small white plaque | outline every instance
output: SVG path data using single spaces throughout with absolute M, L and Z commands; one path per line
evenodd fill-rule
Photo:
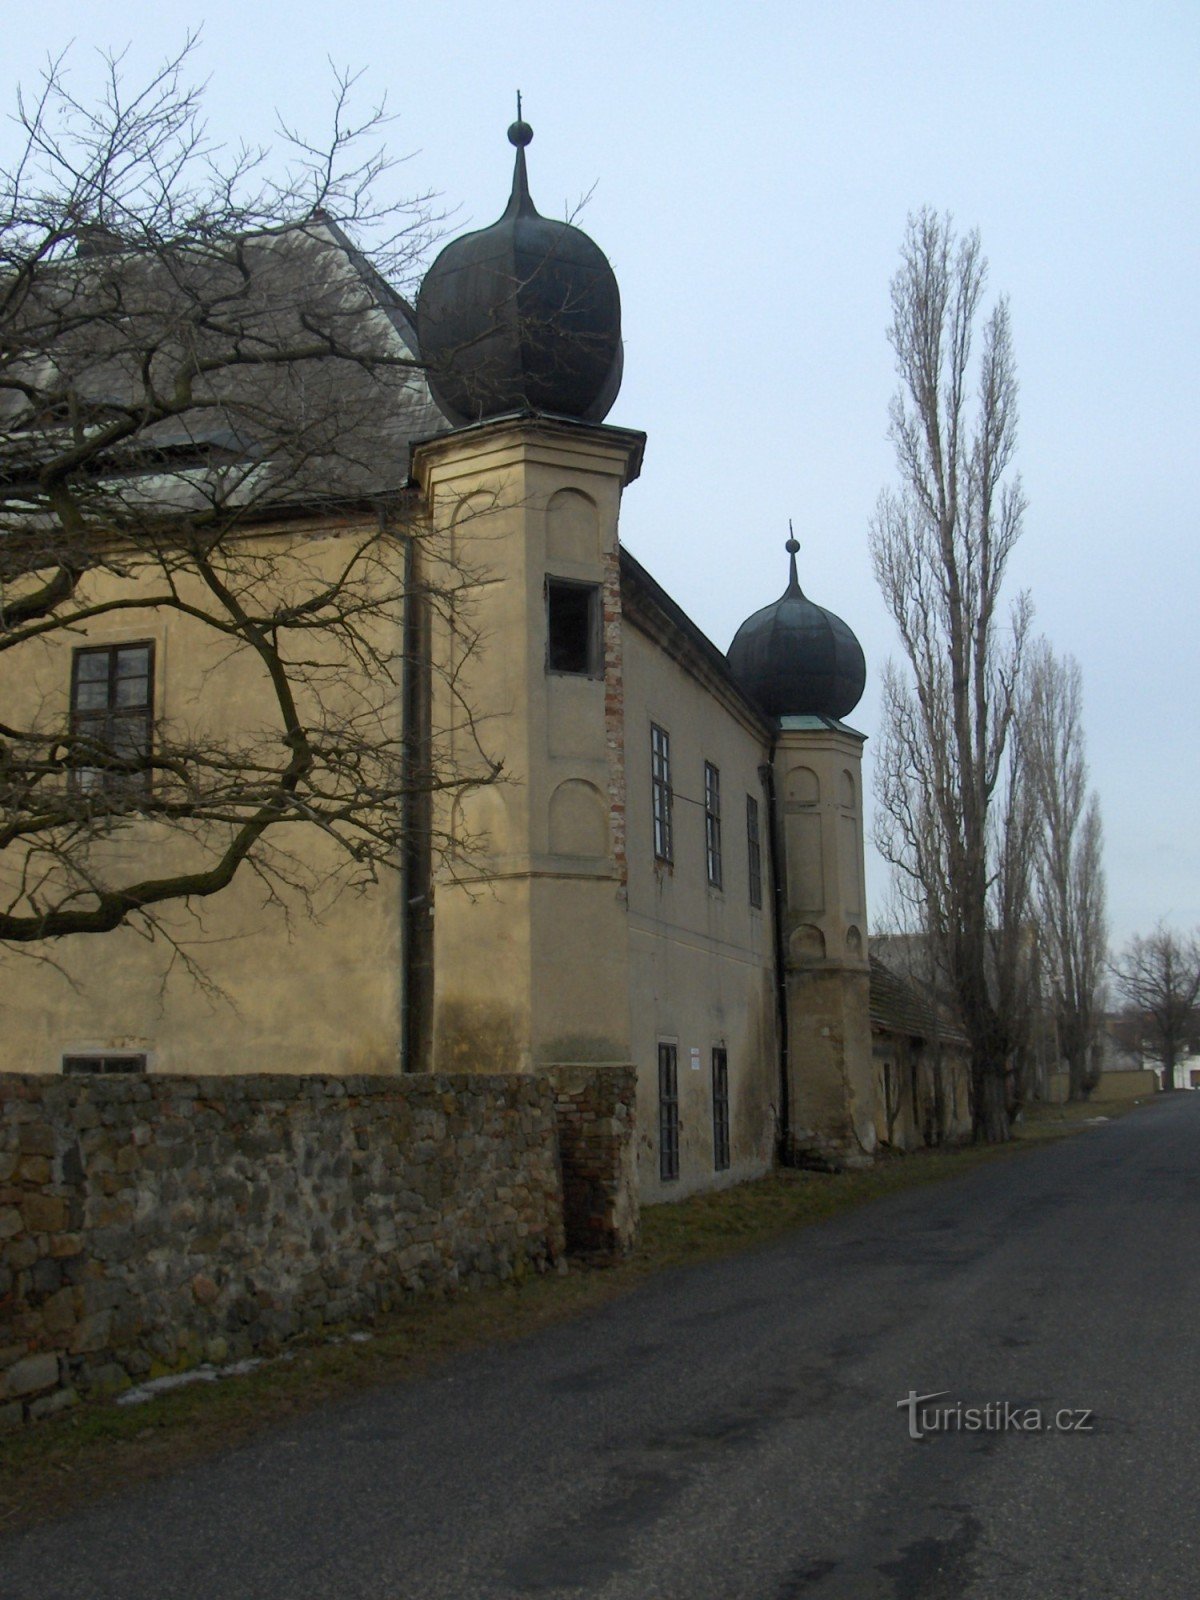
M 696 1071 L 701 1071 L 701 1051 L 699 1047 L 692 1047 L 690 1050 L 690 1060 L 691 1070 Z

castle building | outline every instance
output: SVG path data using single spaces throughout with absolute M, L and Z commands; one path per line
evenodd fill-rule
M 130 928 L 54 940 L 51 965 L 14 952 L 3 960 L 6 1068 L 25 1071 L 282 1072 L 534 1072 L 630 1062 L 637 1068 L 639 1189 L 649 1202 L 761 1174 L 779 1157 L 868 1161 L 876 1146 L 880 1095 L 873 1068 L 863 849 L 862 735 L 847 724 L 866 683 L 863 653 L 849 626 L 803 594 L 791 539 L 784 593 L 747 620 L 723 654 L 619 541 L 621 497 L 641 471 L 644 436 L 604 423 L 621 381 L 620 293 L 607 259 L 582 231 L 537 214 L 525 164 L 531 129 L 517 121 L 512 196 L 496 224 L 452 241 L 431 265 L 414 308 L 365 277 L 408 368 L 373 448 L 403 506 L 409 580 L 400 612 L 380 622 L 404 673 L 385 710 L 409 767 L 457 773 L 456 783 L 417 785 L 405 799 L 399 868 L 334 892 L 336 845 L 317 831 L 294 846 L 310 876 L 302 901 L 244 869 L 212 900 L 164 907 L 155 943 Z M 203 635 L 185 612 L 98 610 L 4 693 L 59 715 L 124 728 L 134 714 L 145 740 L 188 716 L 253 727 L 259 710 L 256 663 Z M 298 559 L 336 569 L 341 550 L 377 525 L 379 494 L 373 486 L 332 510 L 315 488 L 248 519 L 242 534 L 275 571 Z M 124 826 L 96 847 L 114 861 L 183 848 L 134 803 Z M 355 260 L 324 222 L 306 261 Z M 370 695 L 348 667 L 334 693 Z M 95 594 L 130 575 L 107 570 L 92 577 Z M 170 970 L 182 951 L 202 976 Z

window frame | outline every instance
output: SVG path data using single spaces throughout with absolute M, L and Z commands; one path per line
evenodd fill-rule
M 673 788 L 671 778 L 670 735 L 664 728 L 652 721 L 651 732 L 652 839 L 655 860 L 667 864 L 674 863 L 673 817 Z
M 725 1171 L 731 1168 L 730 1134 L 730 1107 L 727 1047 L 721 1045 L 712 1047 L 711 1058 L 712 1113 L 713 1123 L 713 1157 L 714 1171 Z
M 598 583 L 546 574 L 544 587 L 546 627 L 546 643 L 545 666 L 547 674 L 595 680 L 603 678 L 605 673 L 603 645 L 601 587 Z M 554 592 L 570 591 L 587 597 L 586 665 L 582 668 L 568 667 L 556 664 L 552 660 L 554 633 L 551 616 Z
M 155 640 L 142 638 L 76 647 L 72 652 L 69 713 L 71 737 L 76 738 L 98 723 L 102 726 L 102 741 L 114 749 L 113 724 L 118 714 L 130 722 L 139 717 L 144 726 L 138 753 L 149 758 L 153 751 L 156 657 Z M 99 767 L 73 766 L 70 773 L 71 789 L 78 794 L 96 793 L 109 796 L 149 794 L 151 787 L 150 768 L 134 773 L 123 773 Z M 117 702 L 118 666 L 122 652 L 146 651 L 146 698 L 144 704 L 121 708 Z M 87 680 L 81 676 L 80 667 L 85 658 L 107 656 L 106 702 L 103 708 L 81 707 L 79 703 L 81 685 Z
M 754 909 L 762 909 L 763 903 L 762 854 L 759 803 L 755 796 L 748 793 L 746 797 L 748 889 L 749 906 Z
M 708 886 L 719 890 L 723 888 L 723 870 L 721 828 L 720 787 L 720 770 L 714 763 L 706 760 L 704 764 L 704 803 L 706 874 Z
M 63 1076 L 105 1076 L 122 1073 L 145 1074 L 148 1069 L 148 1057 L 146 1052 L 114 1051 L 98 1051 L 63 1052 L 61 1059 L 61 1071 Z
M 659 1175 L 661 1183 L 677 1181 L 680 1175 L 680 1139 L 678 1072 L 678 1043 L 673 1041 L 659 1040 L 657 1048 L 659 1108 Z

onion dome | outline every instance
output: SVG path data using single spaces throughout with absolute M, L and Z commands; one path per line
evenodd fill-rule
M 507 131 L 516 153 L 511 199 L 501 218 L 491 227 L 461 236 L 445 247 L 428 270 L 417 299 L 417 334 L 431 392 L 445 416 L 456 425 L 522 410 L 536 410 L 598 423 L 608 413 L 619 389 L 622 370 L 619 291 L 611 266 L 599 247 L 578 228 L 540 216 L 529 195 L 525 150 L 534 132 L 521 118 L 518 96 L 518 119 Z
M 780 599 L 752 615 L 738 630 L 727 653 L 728 665 L 742 690 L 773 717 L 815 715 L 842 719 L 857 705 L 865 688 L 866 666 L 862 648 L 849 626 L 839 617 L 808 600 L 798 583 L 796 555 L 800 545 L 789 537 L 790 583 Z

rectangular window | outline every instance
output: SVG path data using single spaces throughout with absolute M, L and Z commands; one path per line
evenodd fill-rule
M 762 908 L 762 862 L 759 823 L 759 807 L 757 799 L 747 794 L 746 818 L 747 826 L 748 875 L 749 904 L 756 908 Z
M 672 811 L 673 799 L 671 777 L 669 736 L 661 727 L 651 724 L 653 833 L 655 859 L 666 862 L 673 861 Z
M 705 825 L 707 880 L 709 885 L 718 888 L 722 888 L 722 872 L 719 769 L 711 763 L 704 762 Z
M 603 655 L 601 639 L 600 589 L 597 585 L 547 577 L 546 582 L 547 633 L 547 669 L 551 672 L 593 677 L 603 677 Z
M 730 1165 L 730 1126 L 727 1052 L 724 1047 L 715 1047 L 712 1052 L 712 1094 L 714 1170 L 727 1170 Z
M 660 1175 L 662 1181 L 676 1180 L 679 1176 L 679 1105 L 678 1092 L 677 1047 L 674 1043 L 660 1043 L 658 1047 Z
M 63 1074 L 76 1075 L 127 1073 L 145 1073 L 147 1065 L 146 1055 L 137 1053 L 103 1054 L 64 1055 L 62 1059 Z
M 75 650 L 73 658 L 71 692 L 71 733 L 94 747 L 97 766 L 76 765 L 72 779 L 79 790 L 123 794 L 146 793 L 150 786 L 150 771 L 122 772 L 104 764 L 109 761 L 134 761 L 150 755 L 153 719 L 153 644 L 145 642 Z

